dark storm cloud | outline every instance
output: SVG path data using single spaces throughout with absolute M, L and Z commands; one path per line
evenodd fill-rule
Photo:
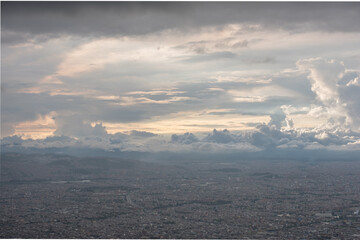
M 238 23 L 261 24 L 266 26 L 286 28 L 295 31 L 300 31 L 308 29 L 331 31 L 360 31 L 360 4 L 356 2 L 350 3 L 338 3 L 294 2 L 290 3 L 280 2 L 229 2 L 225 3 L 209 2 L 125 2 L 2 2 L 2 29 L 6 31 L 19 32 L 35 34 L 52 34 L 56 33 L 92 35 L 121 35 L 144 34 L 170 28 L 182 28 L 231 23 Z M 16 35 L 9 36 L 5 34 L 4 39 L 14 38 Z

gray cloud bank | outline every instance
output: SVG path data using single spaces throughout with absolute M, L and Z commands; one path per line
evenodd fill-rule
M 143 34 L 173 28 L 191 28 L 212 25 L 218 25 L 232 23 L 260 24 L 267 27 L 284 28 L 296 31 L 309 30 L 338 31 L 359 31 L 360 16 L 359 15 L 360 7 L 359 3 L 348 3 L 332 2 L 328 3 L 294 2 L 290 3 L 282 2 L 228 2 L 224 3 L 212 2 L 100 2 L 2 2 L 2 19 L 3 43 L 14 40 L 18 37 L 17 33 L 40 35 L 62 34 L 79 35 L 132 35 Z

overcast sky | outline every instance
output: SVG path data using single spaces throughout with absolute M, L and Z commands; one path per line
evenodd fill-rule
M 226 3 L 208 2 L 156 2 L 1 2 L 2 75 L 1 80 L 1 136 L 4 144 L 19 141 L 28 146 L 81 146 L 138 151 L 255 151 L 290 148 L 305 149 L 360 150 L 360 3 L 270 2 L 230 2 Z

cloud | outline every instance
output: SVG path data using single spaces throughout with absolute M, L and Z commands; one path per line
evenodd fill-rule
M 309 65 L 292 74 L 286 73 L 280 77 L 268 76 L 275 80 L 275 84 L 271 81 L 262 84 L 257 81 L 237 82 L 215 82 L 210 79 L 204 82 L 180 83 L 171 88 L 152 88 L 135 91 L 129 91 L 121 92 L 121 87 L 118 95 L 109 94 L 105 95 L 98 92 L 92 93 L 76 96 L 76 92 L 72 95 L 28 94 L 7 92 L 3 94 L 2 121 L 2 129 L 8 129 L 8 134 L 14 133 L 11 127 L 25 121 L 35 121 L 38 115 L 34 113 L 41 111 L 42 117 L 54 110 L 60 118 L 67 115 L 81 113 L 82 119 L 78 124 L 102 123 L 102 127 L 98 127 L 99 131 L 105 127 L 107 131 L 112 124 L 121 124 L 116 129 L 112 128 L 111 133 L 118 131 L 129 131 L 147 126 L 142 131 L 158 132 L 153 126 L 163 129 L 168 129 L 172 126 L 176 133 L 188 131 L 206 131 L 213 128 L 226 128 L 230 130 L 236 130 L 250 128 L 257 122 L 268 122 L 263 116 L 273 114 L 274 110 L 285 104 L 294 107 L 299 106 L 307 106 L 307 110 L 302 111 L 301 114 L 294 112 L 290 114 L 283 126 L 291 126 L 296 128 L 307 121 L 311 123 L 310 127 L 315 127 L 320 124 L 318 120 L 325 118 L 331 128 L 331 121 L 327 121 L 338 116 L 339 122 L 345 115 L 348 122 L 355 126 L 359 119 L 358 88 L 355 84 L 347 84 L 356 81 L 357 74 L 349 74 L 345 77 L 339 78 L 336 89 L 340 103 L 339 108 L 342 112 L 338 112 L 337 108 L 331 108 L 331 104 L 325 105 L 319 98 L 316 103 L 311 97 L 311 93 L 317 94 L 311 91 L 312 84 L 302 85 L 301 90 L 297 92 L 295 88 L 288 90 L 290 84 L 286 84 L 285 79 L 289 82 L 314 82 L 306 79 L 306 75 L 312 77 Z M 115 104 L 120 102 L 122 97 L 133 97 L 136 104 L 123 106 Z M 84 134 L 88 132 L 93 135 L 93 126 L 84 130 Z M 210 113 L 205 111 L 209 105 L 214 107 Z M 310 94 L 301 94 L 307 86 Z M 253 119 L 246 120 L 248 117 L 243 115 L 252 115 Z M 333 63 L 328 63 L 331 69 Z M 15 112 L 14 109 L 23 109 Z M 305 117 L 311 120 L 304 121 Z M 346 111 L 346 115 L 340 114 Z
M 145 138 L 154 137 L 158 135 L 150 132 L 142 131 L 132 130 L 130 134 L 130 136 L 139 137 L 143 137 Z
M 329 106 L 333 104 L 339 104 L 339 98 L 337 89 L 337 85 L 339 80 L 345 69 L 344 64 L 335 60 L 326 60 L 319 58 L 313 58 L 309 59 L 299 60 L 297 63 L 298 68 L 301 70 L 307 70 L 310 72 L 309 76 L 312 86 L 311 88 L 313 92 L 315 92 L 320 101 L 326 105 Z
M 281 129 L 281 128 L 283 125 L 286 119 L 286 117 L 285 113 L 281 110 L 280 112 L 275 113 L 270 116 L 271 118 L 270 123 L 269 121 L 268 126 L 273 127 L 275 127 L 275 129 Z
M 174 134 L 171 136 L 171 142 L 174 143 L 187 144 L 191 144 L 195 142 L 198 142 L 199 140 L 194 134 L 190 133 L 187 132 L 182 135 L 178 135 Z
M 145 97 L 138 97 L 127 96 L 123 97 L 120 97 L 119 102 L 115 102 L 114 104 L 124 106 L 128 106 L 142 104 L 167 104 L 172 103 L 185 101 L 192 100 L 190 97 L 186 97 L 176 96 L 168 97 L 168 99 L 156 100 L 158 99 L 153 99 Z
M 212 133 L 213 134 L 209 134 L 206 138 L 205 136 L 204 141 L 208 142 L 223 143 L 233 143 L 238 141 L 230 134 L 230 132 L 226 129 L 225 129 L 222 131 L 217 131 L 215 128 Z
M 14 135 L 15 136 L 10 136 L 3 138 L 2 137 L 1 144 L 4 145 L 8 146 L 8 145 L 12 146 L 17 145 L 21 145 L 23 141 L 23 140 L 20 136 Z
M 345 85 L 348 87 L 353 85 L 354 86 L 355 86 L 359 87 L 360 85 L 360 77 L 358 76 L 356 77 L 350 81 Z
M 170 139 L 162 135 L 156 135 L 139 131 L 134 131 L 129 134 L 119 132 L 114 134 L 105 134 L 101 136 L 98 134 L 90 135 L 102 127 L 100 124 L 93 126 L 82 123 L 81 131 L 76 133 L 77 137 L 70 137 L 62 135 L 48 137 L 44 139 L 32 140 L 34 139 L 22 139 L 18 136 L 7 137 L 2 139 L 2 146 L 8 151 L 15 148 L 39 148 L 43 149 L 50 148 L 58 149 L 63 148 L 102 149 L 106 151 L 117 151 L 148 152 L 157 153 L 161 152 L 186 153 L 217 153 L 221 154 L 238 153 L 248 153 L 261 152 L 266 153 L 266 157 L 276 156 L 281 151 L 301 151 L 302 156 L 290 156 L 300 158 L 314 150 L 319 149 L 331 151 L 360 151 L 360 133 L 354 132 L 350 130 L 336 129 L 290 129 L 283 126 L 287 119 L 280 113 L 273 115 L 269 124 L 261 124 L 257 126 L 255 130 L 230 132 L 229 130 L 214 130 L 203 137 L 193 133 L 177 134 L 173 134 Z M 84 129 L 91 132 L 84 135 Z
M 360 87 L 352 85 L 353 86 L 347 86 L 343 88 L 340 89 L 340 94 L 342 101 L 344 101 L 346 105 L 347 113 L 350 119 L 351 123 L 352 126 L 359 131 L 360 129 Z
M 151 32 L 178 27 L 183 28 L 188 28 L 237 22 L 244 22 L 254 24 L 261 24 L 269 27 L 301 30 L 306 29 L 319 29 L 329 31 L 359 31 L 358 23 L 360 19 L 358 15 L 359 9 L 359 3 L 286 3 L 282 2 L 276 3 L 253 2 L 243 3 L 200 3 L 178 3 L 114 2 L 28 2 L 7 2 L 2 4 L 2 29 L 35 34 L 75 34 L 90 35 L 145 34 Z
M 216 39 L 211 38 L 206 40 L 196 41 L 192 41 L 173 47 L 176 49 L 183 50 L 190 54 L 193 53 L 203 56 L 197 56 L 196 60 L 197 59 L 210 59 L 214 56 L 221 57 L 236 57 L 233 55 L 229 54 L 229 52 L 223 52 L 225 51 L 229 51 L 247 47 L 250 41 L 251 42 L 254 40 L 240 40 L 232 35 L 230 35 L 235 33 L 229 32 L 229 37 L 223 36 L 225 37 L 215 38 Z M 220 30 L 218 29 L 210 29 L 213 31 Z M 212 51 L 213 54 L 209 55 Z M 196 59 L 191 59 L 194 60 Z
M 356 85 L 357 77 L 344 82 L 344 76 L 346 73 L 344 63 L 334 60 L 328 60 L 320 58 L 312 58 L 310 59 L 299 60 L 297 63 L 298 68 L 301 70 L 309 71 L 309 75 L 308 77 L 311 83 L 311 89 L 315 94 L 324 107 L 323 111 L 325 111 L 329 118 L 328 123 L 331 125 L 338 125 L 346 128 L 350 128 L 359 130 L 360 118 L 359 119 L 360 113 L 359 102 L 360 88 Z
M 70 137 L 66 136 L 50 136 L 52 137 L 48 137 L 43 140 L 44 143 L 52 143 L 67 142 L 73 141 L 74 139 Z
M 109 138 L 110 144 L 121 144 L 125 142 L 123 141 L 127 141 L 129 140 L 129 136 L 125 134 L 121 133 L 117 133 L 113 134 L 110 134 L 106 136 Z
M 2 6 L 2 96 L 1 122 L 2 136 L 17 134 L 23 138 L 21 144 L 40 147 L 70 146 L 95 147 L 108 150 L 155 151 L 274 151 L 278 149 L 357 149 L 360 123 L 359 64 L 359 3 L 131 3 L 121 2 L 93 3 L 70 2 L 58 3 L 16 3 L 4 2 Z
M 14 125 L 13 127 L 14 123 L 12 122 L 4 122 L 2 118 L 1 121 L 1 136 L 10 136 L 14 134 L 15 132 Z
M 64 117 L 60 118 L 60 117 L 55 118 L 55 122 L 57 127 L 56 131 L 53 133 L 56 135 L 63 135 L 71 137 L 89 137 L 93 136 L 101 138 L 107 135 L 106 129 L 102 125 L 102 123 L 91 126 L 91 124 L 90 123 L 86 123 L 82 120 L 80 116 L 69 116 L 64 118 Z
M 266 84 L 264 87 L 264 85 L 256 86 L 250 86 L 247 88 L 243 88 L 240 90 L 232 90 L 234 89 L 228 90 L 229 94 L 234 97 L 234 101 L 239 102 L 264 102 L 268 99 L 275 97 L 283 97 L 300 99 L 302 96 L 301 94 L 290 89 L 282 87 L 282 86 Z
M 189 57 L 183 60 L 184 62 L 191 63 L 195 63 L 211 61 L 216 61 L 216 62 L 224 60 L 233 59 L 237 57 L 237 56 L 235 53 L 227 51 L 223 52 L 217 52 L 206 54 L 198 55 Z

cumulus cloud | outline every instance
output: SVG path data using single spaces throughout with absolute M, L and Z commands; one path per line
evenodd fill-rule
M 358 76 L 356 77 L 350 81 L 346 84 L 347 87 L 351 86 L 351 85 L 359 87 L 360 85 L 360 77 Z
M 309 77 L 312 85 L 311 90 L 314 91 L 321 102 L 328 106 L 335 104 L 339 104 L 339 97 L 337 89 L 339 80 L 344 73 L 345 68 L 343 63 L 335 60 L 326 60 L 319 58 L 313 58 L 309 59 L 299 60 L 297 63 L 298 68 L 302 70 L 307 70 L 310 72 Z
M 218 131 L 215 129 L 214 128 L 213 132 L 203 139 L 206 142 L 225 143 L 224 144 L 233 142 L 231 143 L 237 142 L 237 141 L 233 135 L 226 129 L 225 129 L 222 131 Z
M 82 120 L 80 116 L 68 116 L 70 117 L 61 118 L 59 117 L 55 119 L 55 121 L 57 128 L 55 132 L 54 131 L 55 135 L 63 135 L 73 137 L 87 137 L 92 136 L 101 137 L 99 138 L 106 136 L 107 134 L 105 127 L 102 126 L 102 123 L 96 124 L 97 125 L 93 126 L 92 127 L 90 123 L 86 123 Z
M 286 116 L 284 112 L 282 111 L 279 112 L 274 114 L 271 114 L 271 119 L 269 123 L 268 124 L 269 126 L 273 126 L 277 129 L 281 129 L 281 128 L 283 125 L 286 119 Z
M 352 126 L 359 131 L 360 129 L 360 86 L 352 85 L 340 89 L 340 91 L 341 99 L 345 102 L 348 116 L 350 120 Z
M 345 80 L 344 76 L 346 72 L 346 68 L 342 62 L 334 60 L 328 60 L 320 58 L 311 58 L 311 59 L 298 60 L 297 65 L 300 70 L 304 70 L 309 72 L 308 78 L 311 82 L 311 89 L 316 95 L 320 102 L 324 106 L 324 110 L 328 116 L 328 123 L 332 126 L 336 125 L 358 130 L 359 130 L 359 120 L 360 122 L 359 113 L 359 102 L 360 88 L 356 84 L 357 80 L 357 76 L 352 79 Z
M 2 137 L 1 144 L 7 146 L 21 145 L 23 141 L 23 140 L 20 136 L 14 135 L 15 136 L 10 136 L 3 138 Z
M 127 141 L 129 138 L 129 136 L 125 134 L 121 133 L 114 133 L 116 134 L 111 134 L 107 135 L 107 136 L 109 140 L 110 144 L 121 144 L 125 142 L 123 141 Z
M 196 142 L 200 141 L 199 140 L 193 133 L 186 132 L 188 133 L 186 133 L 182 135 L 173 134 L 171 137 L 171 141 L 172 143 L 189 144 Z
M 222 130 L 217 130 L 215 129 L 205 137 L 201 139 L 196 139 L 196 141 L 189 140 L 189 136 L 194 137 L 190 132 L 183 135 L 173 135 L 171 142 L 181 144 L 192 144 L 198 149 L 206 149 L 206 147 L 214 146 L 226 148 L 226 146 L 230 146 L 234 148 L 235 146 L 242 147 L 247 146 L 247 149 L 269 151 L 269 154 L 277 149 L 297 149 L 301 150 L 310 149 L 317 149 L 322 148 L 331 150 L 336 148 L 346 150 L 351 149 L 350 146 L 354 149 L 353 145 L 359 140 L 360 134 L 352 131 L 338 128 L 326 129 L 316 128 L 304 130 L 305 129 L 294 129 L 290 126 L 292 121 L 293 120 L 287 118 L 285 113 L 280 111 L 271 115 L 271 119 L 268 124 L 261 124 L 257 125 L 255 130 L 251 131 L 232 133 L 226 129 Z M 241 151 L 238 147 L 239 152 L 245 150 L 245 148 Z
M 102 149 L 106 151 L 122 151 L 151 152 L 155 153 L 160 152 L 187 153 L 236 153 L 265 152 L 268 158 L 280 150 L 301 150 L 303 155 L 308 151 L 319 149 L 334 151 L 360 151 L 360 133 L 338 129 L 295 129 L 277 128 L 276 124 L 259 124 L 254 131 L 240 132 L 231 132 L 227 130 L 214 130 L 206 136 L 202 138 L 193 133 L 186 133 L 182 135 L 173 134 L 169 140 L 160 135 L 149 137 L 145 134 L 139 134 L 143 136 L 128 135 L 124 133 L 108 134 L 102 137 L 91 136 L 81 137 L 54 136 L 36 140 L 30 139 L 23 140 L 18 136 L 7 137 L 2 139 L 2 146 L 6 149 L 13 149 L 17 147 L 27 148 L 32 147 L 44 149 L 45 148 L 60 148 L 65 147 L 69 148 L 98 149 Z M 279 118 L 273 117 L 273 122 Z

